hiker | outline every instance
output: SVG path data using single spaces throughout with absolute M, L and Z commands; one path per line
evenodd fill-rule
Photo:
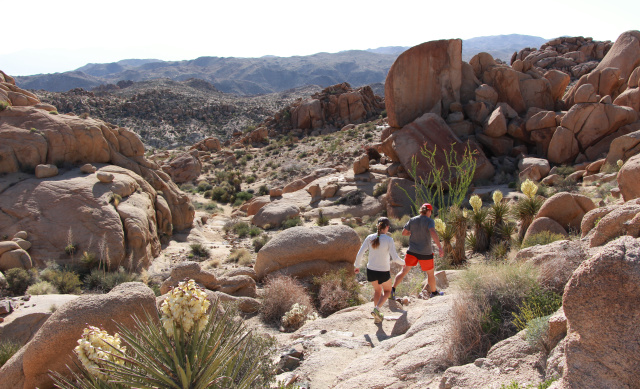
M 439 256 L 443 258 L 443 251 L 442 246 L 435 229 L 435 223 L 431 216 L 433 209 L 430 203 L 426 203 L 421 206 L 419 215 L 412 218 L 406 223 L 402 232 L 402 236 L 409 236 L 409 246 L 405 258 L 405 265 L 402 272 L 397 275 L 392 288 L 391 299 L 395 299 L 395 289 L 400 283 L 412 267 L 420 263 L 421 269 L 427 272 L 428 278 L 428 289 L 430 293 L 430 297 L 441 296 L 442 292 L 437 291 L 434 270 L 434 258 L 432 250 L 432 240 L 435 242 L 439 252 Z
M 385 234 L 389 231 L 390 223 L 389 219 L 385 217 L 380 217 L 377 223 L 377 232 L 366 237 L 358 253 L 354 264 L 355 268 L 355 273 L 358 274 L 360 265 L 366 251 L 369 250 L 369 258 L 367 266 L 367 281 L 372 283 L 374 290 L 374 308 L 371 314 L 374 318 L 374 323 L 381 323 L 385 316 L 379 310 L 391 295 L 390 257 L 395 262 L 405 265 L 405 263 L 397 254 L 393 238 Z

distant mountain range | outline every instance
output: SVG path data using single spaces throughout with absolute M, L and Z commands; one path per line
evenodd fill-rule
M 324 87 L 348 81 L 354 87 L 379 83 L 383 83 L 390 67 L 398 55 L 410 47 L 393 46 L 366 50 L 354 50 L 335 53 L 322 53 L 306 56 L 283 57 L 267 56 L 259 58 L 211 57 L 201 57 L 193 60 L 175 61 L 164 61 L 152 59 L 131 59 L 105 64 L 88 64 L 73 71 L 58 73 L 16 77 L 17 84 L 26 89 L 62 92 L 77 88 L 88 90 L 107 84 L 115 84 L 122 80 L 143 81 L 166 78 L 176 81 L 182 81 L 194 78 L 201 79 L 213 84 L 219 91 L 241 95 L 257 95 L 278 92 L 306 85 L 316 85 Z M 548 40 L 538 37 L 513 34 L 468 39 L 463 41 L 463 60 L 468 61 L 476 54 L 484 51 L 508 63 L 514 52 L 527 47 L 538 47 Z

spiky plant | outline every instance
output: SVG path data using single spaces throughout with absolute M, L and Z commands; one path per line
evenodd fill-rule
M 268 387 L 272 368 L 268 352 L 271 346 L 261 341 L 246 330 L 241 320 L 234 319 L 234 309 L 228 309 L 223 313 L 218 308 L 218 302 L 213 305 L 211 312 L 205 313 L 207 305 L 193 306 L 194 298 L 199 301 L 201 296 L 187 298 L 181 295 L 172 300 L 175 305 L 163 310 L 159 326 L 157 318 L 146 312 L 144 320 L 134 316 L 135 330 L 117 324 L 119 336 L 126 351 L 126 355 L 109 354 L 110 359 L 115 358 L 119 361 L 114 362 L 107 358 L 99 358 L 96 363 L 100 374 L 95 374 L 83 364 L 77 364 L 80 374 L 73 373 L 71 379 L 54 372 L 53 378 L 58 387 L 79 389 L 160 388 L 190 389 L 202 388 L 235 388 Z
M 501 233 L 503 227 L 506 222 L 506 218 L 509 213 L 510 208 L 508 203 L 502 201 L 503 197 L 502 192 L 496 189 L 493 194 L 493 203 L 489 211 L 490 217 L 494 226 L 494 233 L 491 237 L 491 244 L 493 245 L 501 241 L 504 237 Z
M 467 259 L 465 250 L 467 225 L 468 223 L 466 211 L 457 206 L 453 206 L 449 208 L 448 217 L 448 222 L 447 224 L 452 226 L 455 242 L 454 240 L 452 255 L 452 263 L 455 265 L 460 265 Z
M 535 216 L 542 206 L 544 202 L 544 198 L 536 195 L 538 187 L 531 180 L 527 179 L 521 186 L 521 190 L 526 196 L 525 198 L 521 198 L 515 205 L 512 210 L 514 217 L 520 221 L 519 240 L 522 241 L 527 230 Z
M 490 236 L 485 226 L 487 220 L 488 212 L 486 208 L 482 208 L 482 201 L 478 195 L 472 195 L 469 201 L 473 209 L 473 212 L 471 216 L 471 220 L 473 228 L 473 239 L 468 239 L 468 243 L 471 243 L 470 249 L 476 252 L 484 252 L 488 249 Z
M 452 255 L 453 249 L 452 242 L 455 236 L 455 230 L 451 224 L 447 224 L 441 219 L 437 218 L 433 221 L 435 221 L 435 229 L 438 234 L 443 246 L 443 253 L 445 258 Z

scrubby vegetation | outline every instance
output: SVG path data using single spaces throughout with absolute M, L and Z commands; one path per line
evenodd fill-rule
M 264 322 L 279 323 L 284 315 L 296 304 L 304 308 L 305 315 L 310 315 L 313 311 L 313 302 L 305 287 L 298 281 L 291 277 L 285 276 L 277 276 L 268 279 L 264 286 L 262 305 L 260 311 Z
M 360 285 L 349 271 L 343 268 L 337 271 L 334 271 L 313 279 L 313 289 L 318 310 L 323 316 L 327 316 L 347 307 L 363 304 L 364 302 L 360 296 Z
M 18 352 L 21 347 L 18 343 L 13 342 L 12 340 L 6 339 L 2 339 L 0 342 L 0 367 L 2 367 L 14 354 Z

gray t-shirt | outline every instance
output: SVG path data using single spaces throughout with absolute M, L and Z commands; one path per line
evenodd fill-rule
M 435 224 L 434 220 L 426 216 L 421 215 L 411 218 L 405 225 L 403 228 L 411 232 L 408 251 L 418 254 L 427 255 L 433 254 L 431 237 L 430 233 L 430 229 L 435 228 Z

